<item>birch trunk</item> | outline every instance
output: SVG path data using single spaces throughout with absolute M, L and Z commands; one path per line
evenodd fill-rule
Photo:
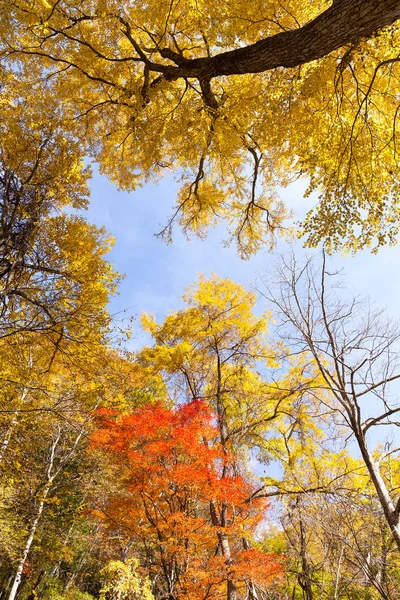
M 56 448 L 60 439 L 60 430 L 51 447 L 49 465 L 47 471 L 47 481 L 44 487 L 43 491 L 36 515 L 31 527 L 28 538 L 26 542 L 24 550 L 18 565 L 16 573 L 8 600 L 15 600 L 21 581 L 22 575 L 31 546 L 39 523 L 43 512 L 45 502 L 53 483 L 55 477 L 59 471 L 53 473 L 54 460 Z
M 24 550 L 18 565 L 16 573 L 10 594 L 7 600 L 15 600 L 21 580 L 23 571 L 35 534 L 43 512 L 46 499 L 52 487 L 54 480 L 60 473 L 71 457 L 75 452 L 77 446 L 84 432 L 84 427 L 80 432 L 69 450 L 59 463 L 58 467 L 54 470 L 55 453 L 61 437 L 61 431 L 59 427 L 58 433 L 51 447 L 49 463 L 47 471 L 47 478 L 35 518 L 32 524 L 28 538 L 26 542 Z
M 338 563 L 335 580 L 334 599 L 334 600 L 338 600 L 339 596 L 338 597 L 341 568 L 342 560 L 344 552 L 344 545 L 342 545 L 340 553 Z
M 9 445 L 14 429 L 18 422 L 18 408 L 13 414 L 11 421 L 2 441 L 0 449 L 0 466 L 3 461 Z M 28 391 L 25 387 L 22 393 L 21 398 L 19 404 L 19 408 L 23 404 L 27 395 Z
M 31 528 L 29 536 L 26 543 L 24 551 L 19 563 L 14 580 L 10 593 L 8 600 L 15 600 L 18 589 L 21 582 L 22 575 L 25 564 L 36 532 L 37 527 L 43 512 L 44 504 L 51 486 L 51 485 L 45 487 L 45 489 L 35 518 Z

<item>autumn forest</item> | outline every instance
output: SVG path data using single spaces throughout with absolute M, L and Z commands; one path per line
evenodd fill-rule
M 400 0 L 38 0 L 0 0 L 0 600 L 400 600 L 400 321 L 343 282 L 343 274 L 332 265 L 334 255 L 375 254 L 397 243 L 400 229 Z M 174 178 L 178 193 L 158 236 L 160 251 L 179 234 L 207 245 L 209 231 L 224 227 L 226 247 L 232 247 L 242 261 L 284 245 L 285 250 L 251 287 L 219 273 L 218 255 L 208 276 L 194 272 L 178 303 L 122 319 L 110 309 L 123 278 L 108 253 L 117 242 L 104 226 L 93 225 L 86 211 L 96 204 L 92 177 L 103 177 L 133 198 L 126 210 L 135 211 L 136 190 Z M 282 191 L 301 180 L 307 185 L 303 202 L 313 199 L 313 207 L 300 220 Z M 393 286 L 398 270 L 392 261 Z

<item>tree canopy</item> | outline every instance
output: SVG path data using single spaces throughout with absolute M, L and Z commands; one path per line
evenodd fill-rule
M 80 211 L 88 206 L 91 163 L 126 191 L 170 173 L 181 182 L 175 207 L 161 234 L 169 241 L 175 222 L 186 233 L 205 237 L 209 228 L 225 221 L 242 257 L 246 258 L 266 243 L 273 247 L 277 235 L 301 232 L 309 246 L 351 250 L 394 243 L 400 226 L 398 157 L 400 0 L 254 0 L 0 0 L 0 600 L 400 600 L 400 447 L 395 435 L 399 429 L 400 327 L 382 312 L 340 288 L 323 250 L 321 263 L 283 258 L 257 292 L 218 274 L 202 276 L 186 290 L 177 309 L 160 315 L 142 314 L 141 324 L 146 343 L 133 351 L 127 343 L 132 325 L 108 312 L 120 278 L 106 256 L 113 242 L 104 229 L 90 224 Z M 320 199 L 300 227 L 288 227 L 289 210 L 280 199 L 281 188 L 302 176 Z
M 380 329 L 374 315 L 357 320 L 360 303 L 332 302 L 317 270 L 292 264 L 281 270 L 280 296 L 275 297 L 275 317 L 283 321 L 282 337 L 274 339 L 268 333 L 273 313 L 256 314 L 256 294 L 225 277 L 202 278 L 184 293 L 182 309 L 169 313 L 160 325 L 150 315 L 142 315 L 143 327 L 151 334 L 153 343 L 132 354 L 110 347 L 110 321 L 93 315 L 78 337 L 66 337 L 57 346 L 43 330 L 21 330 L 1 339 L 0 372 L 2 384 L 0 396 L 0 586 L 6 600 L 91 600 L 95 598 L 148 599 L 255 600 L 279 599 L 314 600 L 319 594 L 348 600 L 373 599 L 398 600 L 399 565 L 398 550 L 399 447 L 388 437 L 385 444 L 373 445 L 367 436 L 373 427 L 398 427 L 399 404 L 390 386 L 398 377 L 398 330 Z M 355 439 L 361 451 L 356 457 L 347 450 L 345 436 Z M 372 413 L 370 403 L 373 395 L 383 404 Z M 101 280 L 102 270 L 86 277 Z M 87 247 L 87 257 L 97 250 L 100 246 Z
M 18 2 L 5 0 L 2 5 L 3 26 L 0 36 L 4 80 L 3 95 L 15 110 L 22 104 L 42 123 L 48 110 L 38 98 L 44 89 L 58 99 L 57 116 L 68 136 L 78 140 L 79 152 L 93 156 L 106 174 L 122 188 L 130 190 L 146 180 L 174 172 L 181 183 L 174 211 L 162 233 L 168 240 L 175 221 L 188 234 L 204 235 L 209 227 L 225 219 L 242 255 L 246 257 L 284 231 L 288 211 L 279 197 L 279 188 L 300 176 L 309 179 L 308 193 L 317 192 L 320 200 L 301 226 L 309 246 L 324 242 L 328 249 L 341 248 L 352 250 L 394 242 L 399 227 L 397 142 L 398 128 L 399 26 L 400 6 L 397 0 L 374 1 L 344 0 L 311 2 L 290 0 L 267 2 L 220 1 L 120 2 L 108 0 Z

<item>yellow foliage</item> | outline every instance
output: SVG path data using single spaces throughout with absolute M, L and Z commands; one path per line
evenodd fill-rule
M 141 577 L 138 571 L 139 561 L 133 558 L 128 560 L 124 563 L 120 561 L 111 561 L 101 572 L 105 583 L 100 592 L 100 600 L 153 600 L 154 597 L 151 591 L 151 587 L 150 580 L 146 577 Z
M 167 316 L 162 324 L 157 324 L 154 317 L 146 314 L 142 315 L 142 325 L 153 337 L 155 345 L 146 347 L 139 354 L 139 361 L 151 374 L 162 373 L 171 398 L 202 398 L 208 401 L 226 422 L 227 430 L 224 435 L 235 448 L 245 453 L 244 446 L 258 449 L 263 459 L 277 459 L 286 464 L 294 463 L 307 447 L 311 453 L 313 446 L 313 437 L 317 440 L 321 435 L 320 425 L 313 416 L 314 399 L 304 391 L 317 387 L 319 383 L 313 368 L 301 359 L 286 361 L 284 370 L 280 357 L 289 354 L 280 344 L 274 345 L 267 342 L 266 337 L 271 316 L 268 312 L 259 317 L 255 315 L 256 295 L 229 279 L 223 279 L 214 274 L 208 280 L 201 275 L 198 282 L 187 289 L 183 297 L 186 307 Z M 270 377 L 276 371 L 280 374 L 275 377 Z
M 101 170 L 121 187 L 130 191 L 145 181 L 158 179 L 165 171 L 175 173 L 182 182 L 173 214 L 162 233 L 169 240 L 173 223 L 178 222 L 186 233 L 204 236 L 208 228 L 225 219 L 242 255 L 246 258 L 266 241 L 273 245 L 276 235 L 290 232 L 284 228 L 289 213 L 279 197 L 278 189 L 301 175 L 310 179 L 309 193 L 316 191 L 321 195 L 318 205 L 306 218 L 302 231 L 311 247 L 323 240 L 329 250 L 341 247 L 349 251 L 393 242 L 399 228 L 397 147 L 400 26 L 398 22 L 375 35 L 296 68 L 276 68 L 263 73 L 211 77 L 212 83 L 176 73 L 178 63 L 211 56 L 305 25 L 329 7 L 329 1 L 274 0 L 270 2 L 234 0 L 162 2 L 156 0 L 122 3 L 116 0 L 64 0 L 56 3 L 6 0 L 2 5 L 2 21 L 14 24 L 0 29 L 0 44 L 4 76 L 2 113 L 6 136 L 17 140 L 15 118 L 22 110 L 34 133 L 38 123 L 62 131 L 57 140 L 64 153 L 80 157 L 88 153 L 99 162 Z

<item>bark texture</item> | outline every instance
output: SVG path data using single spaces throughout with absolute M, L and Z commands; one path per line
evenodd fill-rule
M 221 53 L 214 56 L 188 60 L 168 48 L 160 53 L 174 62 L 178 66 L 169 66 L 148 62 L 149 70 L 163 73 L 168 80 L 183 77 L 193 77 L 201 80 L 227 75 L 264 72 L 279 67 L 294 67 L 320 58 L 343 46 L 358 43 L 360 39 L 370 37 L 378 30 L 393 23 L 400 18 L 400 0 L 335 0 L 331 6 L 312 21 L 297 29 L 277 34 L 245 47 Z

